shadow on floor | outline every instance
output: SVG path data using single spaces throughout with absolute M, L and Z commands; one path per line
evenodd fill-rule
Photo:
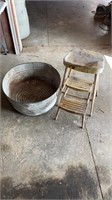
M 97 189 L 98 185 L 95 183 L 94 179 L 91 175 L 87 168 L 81 165 L 77 167 L 69 167 L 66 173 L 64 178 L 59 180 L 60 179 L 51 179 L 53 178 L 41 180 L 40 181 L 32 180 L 28 185 L 18 184 L 20 185 L 14 187 L 13 185 L 13 181 L 11 177 L 3 178 L 2 180 L 1 187 L 2 191 L 1 195 L 2 199 L 14 199 L 18 198 L 25 199 L 86 199 L 84 198 L 91 199 L 96 199 L 98 198 Z
M 1 111 L 6 110 L 11 112 L 15 112 L 15 111 L 11 104 L 8 100 L 4 93 L 3 92 L 2 90 L 1 93 Z

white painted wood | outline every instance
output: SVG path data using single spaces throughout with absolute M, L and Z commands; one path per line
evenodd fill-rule
M 16 13 L 15 9 L 14 0 L 6 0 L 7 8 L 6 6 L 7 10 L 9 21 L 10 26 L 12 35 L 13 42 L 14 44 L 15 52 L 17 55 L 20 54 L 21 50 L 22 52 L 22 44 L 19 31 L 17 19 Z
M 112 57 L 108 56 L 105 55 L 104 58 L 105 56 L 105 61 L 106 63 L 105 64 L 109 66 L 111 69 L 112 71 Z
M 27 38 L 30 34 L 30 29 L 29 20 L 28 16 L 27 11 L 25 0 L 14 0 L 14 1 L 16 12 L 18 22 L 20 34 L 21 39 L 23 39 Z
M 3 12 L 6 6 L 6 2 L 0 2 L 0 14 Z

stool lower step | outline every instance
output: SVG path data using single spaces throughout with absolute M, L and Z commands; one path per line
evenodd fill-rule
M 65 97 L 60 101 L 59 106 L 60 108 L 69 112 L 83 115 L 85 114 L 87 106 L 87 101 L 83 99 L 75 97 L 76 98 Z

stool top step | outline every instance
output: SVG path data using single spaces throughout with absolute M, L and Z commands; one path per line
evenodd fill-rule
M 93 83 L 88 82 L 80 78 L 76 77 L 70 77 L 66 80 L 65 84 L 67 87 L 81 91 L 83 91 L 90 92 L 92 89 Z
M 63 60 L 64 65 L 67 67 L 71 68 L 75 70 L 80 71 L 87 73 L 98 74 L 103 72 L 104 66 L 104 57 L 99 53 L 83 49 L 76 49 L 78 48 L 71 50 L 65 57 Z

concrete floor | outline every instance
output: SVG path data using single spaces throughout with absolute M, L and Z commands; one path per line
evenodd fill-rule
M 75 46 L 79 46 L 83 48 L 94 49 L 99 51 L 106 52 L 109 54 L 110 50 L 111 40 L 111 36 L 110 32 L 106 31 L 108 27 L 105 27 L 99 22 L 94 20 L 94 15 L 93 11 L 95 11 L 98 4 L 102 3 L 102 4 L 106 5 L 111 0 L 94 0 L 94 2 L 91 0 L 87 1 L 85 0 L 63 1 L 57 0 L 59 1 L 27 1 L 27 7 L 29 18 L 31 28 L 31 32 L 30 37 L 22 41 L 24 47 L 55 46 Z M 104 28 L 104 30 L 101 28 L 100 27 Z
M 29 117 L 22 115 L 15 111 L 2 92 L 1 117 L 1 199 L 60 199 L 103 200 L 112 200 L 112 136 L 111 132 L 112 128 L 111 118 L 112 120 L 112 70 L 106 65 L 104 71 L 100 76 L 99 93 L 95 103 L 94 112 L 92 117 L 87 117 L 85 130 L 80 129 L 80 117 L 68 113 L 63 111 L 61 112 L 57 121 L 53 120 L 57 107 L 55 106 L 47 113 L 37 117 Z M 49 63 L 57 69 L 62 77 L 64 71 L 64 67 L 62 61 L 66 53 L 73 47 L 83 47 L 100 51 L 103 54 L 111 55 L 110 47 L 107 44 L 110 40 L 106 33 L 105 37 L 95 36 L 95 31 L 92 36 L 88 32 L 88 38 L 86 34 L 90 29 L 89 25 L 91 20 L 87 23 L 88 17 L 84 15 L 87 30 L 83 32 L 84 39 L 81 43 L 82 37 L 83 36 L 77 33 L 77 37 L 71 38 L 71 34 L 65 32 L 67 24 L 62 26 L 63 30 L 62 35 L 58 34 L 58 30 L 54 29 L 54 17 L 50 17 L 52 24 L 52 31 L 51 28 L 47 37 L 42 27 L 43 19 L 41 16 L 45 14 L 43 9 L 45 2 L 34 2 L 40 5 L 40 17 L 39 30 L 37 43 L 35 45 L 35 37 L 33 37 L 33 30 L 36 35 L 38 31 L 34 28 L 31 32 L 31 36 L 23 42 L 25 46 L 21 55 L 18 56 L 9 54 L 5 56 L 0 55 L 1 78 L 3 78 L 6 72 L 14 66 L 20 63 L 27 62 L 36 62 L 40 61 Z M 53 9 L 58 11 L 58 20 L 65 13 L 61 13 L 59 9 L 63 9 L 64 12 L 63 6 L 59 7 L 60 2 L 48 2 L 50 9 L 50 15 L 55 15 Z M 82 1 L 85 2 L 85 7 L 92 18 L 91 10 L 95 10 L 95 4 L 91 3 L 89 7 L 86 1 Z M 30 1 L 29 3 L 32 10 L 32 17 L 35 18 L 33 10 L 34 8 Z M 70 2 L 70 7 L 68 10 L 68 17 L 70 9 L 74 10 L 72 6 L 72 2 Z M 67 45 L 65 40 L 69 41 L 72 40 L 74 43 Z M 68 8 L 68 2 L 64 2 L 67 8 Z

